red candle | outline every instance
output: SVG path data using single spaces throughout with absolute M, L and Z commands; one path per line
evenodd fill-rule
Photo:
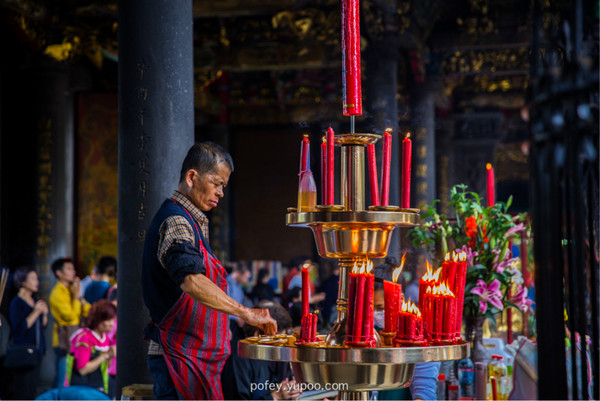
M 354 318 L 355 300 L 355 296 L 357 276 L 357 267 L 355 263 L 353 270 L 349 275 L 348 304 L 347 327 L 347 337 L 348 341 L 353 341 L 354 337 Z
M 442 277 L 441 281 L 446 283 L 446 284 L 454 293 L 454 286 L 457 267 L 456 263 L 450 257 L 450 252 L 446 253 L 444 262 L 442 264 Z
M 312 314 L 310 315 L 311 319 L 311 341 L 316 341 L 317 337 L 316 336 L 317 318 L 317 316 L 316 314 Z
M 401 285 L 386 280 L 384 283 L 385 314 L 385 323 L 384 332 L 396 332 L 397 314 L 400 309 L 401 293 Z
M 424 306 L 423 313 L 424 318 L 423 325 L 423 329 L 425 333 L 429 339 L 433 338 L 434 326 L 433 328 L 434 316 L 434 301 L 433 303 L 434 298 L 432 292 L 432 287 L 428 287 L 423 300 L 423 308 Z
M 327 170 L 327 190 L 326 205 L 333 205 L 335 200 L 334 199 L 334 167 L 335 163 L 334 156 L 335 158 L 334 149 L 334 131 L 330 126 L 327 131 L 326 139 L 327 153 L 327 164 L 326 162 Z
M 371 203 L 374 207 L 379 205 L 379 197 L 378 182 L 376 166 L 375 144 L 369 144 L 367 148 L 368 163 L 369 169 L 369 178 L 371 194 Z
M 443 334 L 443 338 L 448 339 L 452 339 L 455 337 L 456 317 L 456 298 L 452 292 L 448 291 L 447 295 L 443 295 L 443 310 L 444 315 L 443 328 L 442 330 Z
M 346 116 L 362 115 L 361 73 L 360 34 L 359 0 L 342 0 L 341 6 L 342 16 L 342 39 L 343 75 L 343 114 Z
M 487 174 L 487 203 L 488 207 L 493 206 L 495 203 L 495 187 L 494 170 L 491 164 L 487 162 L 486 166 Z
M 326 137 L 323 137 L 321 147 L 321 201 L 323 205 L 327 205 L 327 158 L 327 154 Z
M 408 133 L 403 141 L 402 173 L 401 204 L 401 208 L 410 208 L 410 193 L 411 171 L 412 149 L 412 142 L 410 139 L 410 133 Z
M 391 133 L 391 128 L 387 128 L 384 134 L 383 139 L 383 147 L 382 154 L 383 152 L 382 163 L 381 200 L 381 205 L 385 206 L 389 205 L 389 189 L 390 177 L 391 155 L 391 142 L 392 138 Z
M 406 314 L 401 311 L 396 314 L 396 328 L 397 326 L 396 334 L 396 338 L 401 340 L 404 339 L 404 331 Z
M 364 299 L 365 285 L 366 277 L 364 273 L 364 265 L 360 273 L 356 277 L 355 297 L 354 302 L 354 328 L 353 333 L 354 337 L 354 341 L 360 341 L 362 334 L 363 317 L 364 303 Z
M 423 302 L 424 298 L 420 295 L 426 293 L 428 288 L 434 285 L 438 284 L 441 272 L 441 268 L 439 268 L 433 273 L 432 268 L 428 260 L 426 260 L 426 272 L 419 281 L 419 295 L 420 293 L 418 305 L 420 311 L 424 311 L 424 306 Z
M 456 306 L 457 311 L 455 325 L 455 334 L 456 338 L 460 338 L 462 318 L 463 312 L 464 301 L 464 297 L 466 281 L 467 266 L 466 257 L 466 252 L 463 251 L 456 255 L 455 261 L 457 266 L 456 280 L 455 284 Z
M 444 317 L 443 298 L 440 293 L 436 293 L 434 288 L 433 295 L 433 307 L 434 311 L 433 316 L 433 339 L 441 339 L 441 334 L 443 330 L 443 321 Z M 439 285 L 438 287 L 437 287 L 439 292 Z
M 310 287 L 309 281 L 309 277 L 308 264 L 304 264 L 302 270 L 302 317 L 309 315 L 309 285 Z
M 416 340 L 417 323 L 416 319 L 416 315 L 412 313 L 407 313 L 404 320 L 405 324 L 404 329 L 405 335 L 407 339 L 412 341 Z
M 310 143 L 307 134 L 304 134 L 301 144 L 301 155 L 300 168 L 300 172 L 303 172 L 307 170 L 308 166 L 308 156 Z
M 363 314 L 363 318 L 362 337 L 361 341 L 370 342 L 373 338 L 372 334 L 374 326 L 373 319 L 373 309 L 374 287 L 374 275 L 367 273 L 365 280 L 365 288 L 364 290 L 365 294 L 364 299 Z

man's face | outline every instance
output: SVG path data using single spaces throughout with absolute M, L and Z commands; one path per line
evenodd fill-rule
M 227 165 L 224 163 L 218 163 L 216 174 L 208 174 L 200 175 L 200 173 L 195 170 L 192 179 L 192 186 L 189 192 L 189 196 L 194 204 L 203 211 L 208 211 L 217 206 L 220 199 L 224 194 L 223 192 L 228 182 L 231 172 Z
M 71 283 L 75 280 L 76 274 L 76 272 L 73 263 L 69 262 L 65 262 L 62 269 L 57 271 L 58 277 L 63 279 L 69 283 Z
M 239 284 L 244 284 L 248 283 L 251 276 L 251 272 L 248 270 L 244 270 L 246 271 L 240 272 L 239 276 Z

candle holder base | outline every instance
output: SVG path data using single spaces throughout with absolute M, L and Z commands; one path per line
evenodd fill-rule
M 393 346 L 393 341 L 396 334 L 395 332 L 387 332 L 381 331 L 379 332 L 381 339 L 382 337 L 382 342 L 383 346 Z
M 404 340 L 394 339 L 394 346 L 397 347 L 421 347 L 429 345 L 427 344 L 429 343 L 425 340 Z
M 345 341 L 345 345 L 352 348 L 372 348 L 376 347 L 376 341 L 377 340 L 374 339 L 367 341 Z

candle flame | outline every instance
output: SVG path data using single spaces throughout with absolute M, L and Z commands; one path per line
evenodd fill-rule
M 430 286 L 428 286 L 426 290 L 427 295 L 428 294 L 432 294 L 432 287 Z
M 360 268 L 359 272 L 360 274 L 364 274 L 365 272 L 365 265 L 364 260 Z
M 491 163 L 487 163 L 486 165 L 486 169 L 488 170 L 492 169 L 492 167 Z
M 385 129 L 385 133 L 387 134 L 391 134 L 393 130 L 391 127 L 389 127 Z
M 302 266 L 303 269 L 308 269 L 310 266 L 310 264 L 308 263 L 304 263 Z
M 433 272 L 430 264 L 428 260 L 426 260 L 427 270 L 425 274 L 423 275 L 422 280 L 425 281 L 439 281 L 439 280 L 441 273 L 442 267 L 440 267 Z
M 369 275 L 372 270 L 374 266 L 373 267 L 373 262 L 369 260 L 367 260 L 366 271 L 367 275 L 368 273 Z
M 400 265 L 394 269 L 393 273 L 392 274 L 392 279 L 394 283 L 397 283 L 399 277 L 403 269 L 406 257 L 406 251 L 402 256 Z
M 467 258 L 467 253 L 464 251 L 463 251 L 459 253 L 459 261 L 462 262 L 466 262 Z
M 325 143 L 327 143 L 326 136 L 323 136 L 322 138 L 322 142 Z
M 403 301 L 401 311 L 405 313 L 410 313 L 418 316 L 419 318 L 421 315 L 421 313 L 419 309 L 416 304 L 410 301 L 407 303 Z
M 454 293 L 453 293 L 445 281 L 437 286 L 434 286 L 432 292 L 433 295 L 438 295 L 455 297 Z
M 304 133 L 303 135 L 303 139 L 304 138 L 308 139 L 309 138 L 309 134 L 308 133 Z
M 408 131 L 405 137 L 406 139 L 410 139 L 411 135 L 410 131 L 409 133 Z
M 450 257 L 450 252 L 448 252 L 445 254 L 444 261 L 447 262 L 451 260 Z
M 357 263 L 358 262 L 355 262 L 354 267 L 352 269 L 352 273 L 354 274 L 358 274 L 359 270 Z

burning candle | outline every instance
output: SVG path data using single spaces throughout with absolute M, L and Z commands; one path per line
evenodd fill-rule
M 454 339 L 455 330 L 456 324 L 456 297 L 448 287 L 444 286 L 445 287 L 442 294 L 443 304 L 443 314 L 442 339 Z
M 369 178 L 371 194 L 371 203 L 374 207 L 379 205 L 379 197 L 378 182 L 376 166 L 375 144 L 369 144 L 367 148 L 368 163 L 369 171 Z
M 363 318 L 362 337 L 361 341 L 368 342 L 373 341 L 374 317 L 373 312 L 374 290 L 374 275 L 370 273 L 372 266 L 372 262 L 368 262 L 367 267 L 367 271 L 365 277 L 365 292 L 363 310 Z
M 360 27 L 359 4 L 359 0 L 342 0 L 341 6 L 342 16 L 342 39 L 343 77 L 343 114 L 346 116 L 362 115 L 361 73 L 360 34 Z
M 308 271 L 309 263 L 304 263 L 301 274 L 302 276 L 302 317 L 309 315 L 309 289 L 310 285 L 309 278 L 309 269 Z
M 310 143 L 308 138 L 308 134 L 304 134 L 303 137 L 301 144 L 301 152 L 300 169 L 300 173 L 301 173 L 307 170 L 308 166 L 308 158 Z
M 423 330 L 427 336 L 428 339 L 432 339 L 434 330 L 434 302 L 433 287 L 431 286 L 426 289 L 425 295 L 423 298 L 423 314 L 424 318 L 423 325 Z
M 401 204 L 401 208 L 410 208 L 410 193 L 411 171 L 412 149 L 412 142 L 410 139 L 410 133 L 407 134 L 403 141 L 402 173 Z
M 397 325 L 396 340 L 405 341 L 422 341 L 422 320 L 421 313 L 414 303 L 410 302 L 402 302 L 401 310 L 398 313 Z
M 327 188 L 326 205 L 333 205 L 335 200 L 334 199 L 334 167 L 335 163 L 334 156 L 335 158 L 334 149 L 334 131 L 330 126 L 327 131 L 326 139 L 327 155 L 326 165 L 327 169 L 327 182 L 326 180 Z
M 327 150 L 326 139 L 325 135 L 322 139 L 321 150 L 321 201 L 323 205 L 327 205 Z
M 457 311 L 455 325 L 455 337 L 460 338 L 461 327 L 463 311 L 467 269 L 466 252 L 463 251 L 455 254 L 455 261 L 457 266 L 456 279 L 455 283 L 454 292 L 456 296 L 456 309 Z
M 432 288 L 433 301 L 433 338 L 439 340 L 441 336 L 443 330 L 444 310 L 443 306 L 442 288 L 442 284 L 439 285 Z
M 383 147 L 382 154 L 383 152 L 382 162 L 381 201 L 381 205 L 385 206 L 389 205 L 389 189 L 390 177 L 391 155 L 391 142 L 392 138 L 391 133 L 392 129 L 388 127 L 385 131 L 383 138 Z
M 406 253 L 404 253 L 401 259 L 400 266 L 394 269 L 392 276 L 392 282 L 385 280 L 384 285 L 385 319 L 385 324 L 384 331 L 390 333 L 396 332 L 397 320 L 397 315 L 401 307 L 402 295 L 402 288 L 400 284 L 397 284 L 398 279 L 403 269 L 404 263 L 405 263 Z
M 439 281 L 442 268 L 439 268 L 433 273 L 432 268 L 428 260 L 426 260 L 426 272 L 419 281 L 419 310 L 423 311 L 424 309 L 423 298 L 421 294 L 426 294 L 428 287 L 430 287 L 437 284 Z
M 450 289 L 454 289 L 454 285 L 457 267 L 456 263 L 451 257 L 450 252 L 447 252 L 444 259 L 442 266 L 441 281 L 446 283 L 446 284 Z
M 495 187 L 494 170 L 491 164 L 487 162 L 486 166 L 487 174 L 487 203 L 488 207 L 493 206 L 495 203 Z

